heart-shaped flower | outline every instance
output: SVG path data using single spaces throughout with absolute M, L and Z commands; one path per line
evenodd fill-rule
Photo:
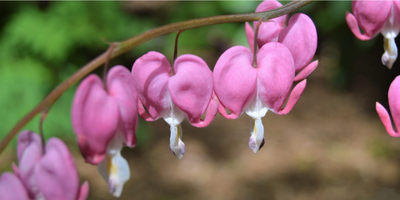
M 31 131 L 24 131 L 19 134 L 18 143 L 18 155 L 19 167 L 13 165 L 14 174 L 6 173 L 0 179 L 0 196 L 3 197 L 3 193 L 8 193 L 4 195 L 5 199 L 48 199 L 71 200 L 83 200 L 87 198 L 89 187 L 87 181 L 79 187 L 79 179 L 76 167 L 72 156 L 69 151 L 67 146 L 58 138 L 51 138 L 47 143 L 43 152 L 43 148 L 41 138 L 35 133 Z M 8 191 L 1 191 L 6 187 L 13 187 Z
M 353 33 L 358 39 L 363 40 L 369 40 L 374 37 L 380 32 L 384 37 L 384 47 L 385 51 L 382 57 L 382 63 L 390 69 L 397 58 L 398 52 L 396 44 L 395 39 L 399 33 L 400 29 L 400 2 L 388 0 L 389 1 L 353 1 L 352 6 L 353 14 L 346 12 L 346 20 L 349 27 Z M 359 27 L 365 32 L 361 34 Z
M 269 42 L 262 46 L 257 55 L 256 69 L 253 65 L 253 54 L 248 48 L 241 46 L 236 46 L 229 49 L 223 53 L 216 63 L 214 70 L 214 86 L 215 92 L 220 102 L 219 112 L 226 118 L 231 119 L 237 118 L 245 111 L 254 121 L 251 136 L 249 142 L 250 149 L 257 153 L 262 146 L 264 139 L 264 129 L 261 120 L 269 110 L 281 115 L 286 114 L 291 110 L 300 97 L 306 85 L 306 79 L 295 86 L 289 98 L 288 96 L 291 90 L 294 79 L 295 69 L 293 57 L 289 49 L 283 44 L 276 42 Z M 288 98 L 286 106 L 282 108 L 283 105 Z M 227 109 L 232 113 L 228 114 L 225 109 Z
M 259 49 L 268 42 L 275 41 L 284 44 L 290 51 L 294 60 L 295 69 L 297 74 L 294 79 L 295 82 L 305 78 L 315 70 L 318 65 L 318 61 L 310 62 L 314 56 L 317 48 L 317 35 L 316 28 L 312 20 L 307 15 L 299 13 L 292 16 L 286 26 L 286 20 L 288 16 L 286 15 L 271 19 L 261 24 L 259 30 L 257 41 Z M 282 6 L 279 2 L 274 0 L 273 1 L 267 0 L 269 1 L 264 1 L 257 7 L 256 12 L 268 11 Z M 252 27 L 247 22 L 245 28 L 245 29 L 248 42 L 251 50 L 254 50 L 254 32 Z M 254 27 L 257 27 L 259 22 L 254 22 Z
M 218 100 L 214 97 L 212 72 L 208 67 L 204 60 L 197 56 L 188 54 L 179 56 L 174 63 L 174 70 L 172 73 L 170 64 L 167 59 L 163 54 L 157 52 L 151 51 L 136 60 L 132 69 L 132 73 L 138 93 L 139 103 L 138 107 L 139 113 L 145 120 L 150 121 L 156 120 L 162 117 L 170 126 L 170 150 L 179 160 L 185 152 L 185 146 L 181 139 L 182 135 L 181 123 L 186 116 L 193 126 L 200 127 L 205 127 L 215 118 L 218 108 Z M 200 117 L 206 112 L 204 120 Z
M 108 182 L 110 192 L 115 196 L 120 196 L 124 183 L 130 178 L 130 170 L 127 162 L 121 155 L 120 151 L 124 145 L 131 147 L 136 146 L 136 133 L 135 133 L 137 122 L 137 94 L 134 86 L 134 82 L 129 70 L 122 66 L 116 66 L 111 69 L 107 75 L 107 88 L 106 90 L 100 78 L 95 74 L 90 75 L 83 80 L 76 91 L 72 108 L 72 122 L 74 130 L 78 138 L 78 144 L 86 162 L 96 165 L 100 164 L 98 169 L 102 175 Z

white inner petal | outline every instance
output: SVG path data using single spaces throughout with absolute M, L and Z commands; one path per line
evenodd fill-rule
M 170 148 L 174 155 L 179 159 L 181 159 L 185 152 L 185 145 L 182 141 L 181 139 L 182 137 L 182 130 L 181 125 L 177 125 L 179 126 L 171 126 L 170 128 L 171 132 L 170 139 Z
M 167 94 L 170 101 L 170 112 L 165 113 L 162 117 L 170 126 L 170 149 L 173 154 L 179 159 L 181 159 L 185 152 L 185 144 L 181 141 L 182 135 L 182 129 L 180 123 L 184 120 L 185 116 L 186 116 L 184 112 L 179 109 L 172 101 L 172 100 L 169 95 L 170 94 Z
M 384 37 L 388 39 L 395 38 L 396 38 L 399 33 L 400 29 L 399 25 L 395 18 L 394 13 L 394 6 L 392 6 L 390 15 L 386 22 L 385 23 L 381 31 L 381 33 Z
M 108 145 L 106 158 L 98 165 L 98 169 L 103 178 L 108 182 L 110 192 L 113 196 L 118 197 L 122 194 L 123 186 L 128 179 L 129 181 L 130 175 L 130 171 L 129 166 L 126 160 L 122 157 L 120 152 L 122 148 L 124 140 L 122 134 L 117 133 L 115 137 L 112 139 Z
M 384 38 L 384 49 L 385 51 L 383 55 L 382 56 L 382 63 L 390 69 L 391 69 L 393 65 L 397 58 L 398 54 L 397 46 L 394 38 L 389 38 L 391 39 Z
M 254 122 L 252 127 L 251 134 L 249 141 L 249 146 L 251 150 L 253 150 L 254 153 L 256 153 L 260 150 L 262 142 L 263 142 L 264 138 L 264 128 L 261 119 L 257 119 L 252 121 Z
M 254 123 L 252 123 L 251 128 L 251 135 L 249 141 L 249 146 L 251 150 L 256 153 L 258 152 L 264 139 L 264 129 L 261 118 L 265 116 L 268 110 L 269 109 L 265 106 L 264 106 L 259 97 L 259 87 L 257 84 L 257 90 L 255 98 L 252 101 L 245 109 L 246 114 L 250 116 L 252 119 Z
M 381 31 L 381 33 L 384 37 L 384 48 L 385 52 L 382 56 L 382 63 L 390 69 L 393 65 L 397 58 L 398 53 L 397 48 L 395 41 L 395 39 L 399 33 L 400 31 L 399 22 L 396 21 L 394 14 L 394 6 L 392 6 L 392 9 L 389 17 L 385 23 Z
M 248 115 L 254 119 L 254 120 L 259 119 L 265 116 L 268 110 L 269 109 L 265 106 L 264 106 L 259 97 L 259 82 L 257 79 L 257 89 L 255 97 L 250 104 L 245 107 L 244 110 L 246 113 Z

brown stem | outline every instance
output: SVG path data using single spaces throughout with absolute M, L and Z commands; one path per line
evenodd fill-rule
M 163 26 L 147 31 L 141 34 L 121 42 L 115 42 L 116 47 L 111 52 L 110 59 L 120 55 L 135 47 L 157 37 L 171 33 L 205 26 L 218 24 L 239 22 L 258 21 L 261 17 L 266 20 L 280 16 L 291 12 L 312 2 L 314 0 L 297 0 L 289 3 L 281 7 L 269 11 L 254 13 L 227 15 L 215 16 L 184 21 Z M 57 99 L 68 89 L 74 84 L 105 62 L 108 54 L 106 51 L 87 64 L 54 89 L 49 95 L 32 110 L 19 121 L 0 143 L 0 155 L 5 148 L 22 127 L 23 127 L 39 113 L 43 111 L 46 108 L 50 108 Z
M 254 37 L 254 44 L 253 48 L 254 46 L 253 53 L 253 62 L 252 64 L 253 68 L 257 68 L 257 59 L 258 47 L 258 43 L 257 41 L 258 37 L 259 29 L 262 23 L 263 19 L 262 17 L 258 22 L 255 30 Z
M 103 84 L 106 91 L 107 91 L 107 82 L 106 84 L 107 75 L 108 67 L 111 54 L 113 50 L 116 46 L 114 43 L 112 43 L 107 50 L 107 56 L 104 67 L 103 74 Z
M 175 73 L 174 68 L 174 64 L 177 57 L 178 51 L 178 42 L 180 34 L 184 31 L 178 31 L 178 32 L 175 39 L 175 44 L 174 49 L 173 60 L 171 66 L 172 68 L 170 74 L 172 77 Z

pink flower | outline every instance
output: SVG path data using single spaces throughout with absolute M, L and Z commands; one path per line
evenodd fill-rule
M 249 142 L 249 146 L 256 154 L 262 146 L 264 139 L 264 130 L 261 119 L 270 110 L 277 114 L 282 115 L 287 114 L 293 107 L 300 97 L 306 85 L 306 79 L 295 86 L 289 98 L 288 96 L 291 90 L 294 79 L 295 69 L 294 61 L 290 50 L 283 44 L 276 42 L 269 42 L 262 46 L 257 55 L 257 68 L 252 67 L 253 58 L 253 54 L 249 49 L 242 46 L 236 46 L 231 48 L 224 52 L 218 60 L 214 69 L 214 86 L 215 92 L 220 102 L 219 112 L 226 118 L 231 119 L 236 119 L 245 111 L 254 121 Z M 282 107 L 287 98 L 288 100 L 285 108 Z M 228 115 L 225 108 L 232 112 Z
M 72 112 L 72 122 L 74 130 L 78 138 L 78 144 L 86 162 L 97 165 L 101 174 L 108 182 L 110 192 L 115 196 L 119 197 L 123 189 L 123 185 L 130 177 L 130 170 L 127 162 L 121 155 L 120 151 L 124 145 L 131 147 L 136 146 L 136 133 L 135 133 L 137 122 L 137 94 L 134 85 L 133 79 L 128 69 L 122 66 L 115 66 L 109 72 L 107 76 L 107 91 L 98 75 L 90 75 L 82 81 L 77 90 L 73 101 Z
M 393 82 L 391 83 L 388 94 L 389 105 L 395 127 L 397 131 L 394 130 L 392 124 L 390 117 L 387 111 L 386 110 L 380 103 L 376 102 L 376 110 L 385 128 L 389 135 L 393 137 L 399 137 L 400 135 L 399 131 L 400 125 L 400 76 L 397 76 Z
M 177 58 L 174 63 L 174 70 L 172 73 L 170 64 L 165 56 L 157 52 L 151 51 L 136 60 L 132 69 L 132 74 L 134 78 L 139 100 L 139 113 L 145 120 L 150 121 L 156 120 L 162 117 L 170 126 L 170 150 L 179 160 L 185 152 L 185 146 L 181 139 L 182 135 L 181 123 L 186 116 L 193 126 L 200 127 L 205 127 L 215 118 L 218 106 L 218 102 L 214 96 L 213 91 L 213 82 L 212 73 L 205 62 L 200 58 L 194 55 L 182 55 Z M 204 120 L 200 118 L 206 111 L 207 113 Z M 148 114 L 144 108 L 147 108 Z
M 316 28 L 312 20 L 307 15 L 299 13 L 292 16 L 289 20 L 286 26 L 287 14 L 264 22 L 260 26 L 257 41 L 259 49 L 260 48 L 269 42 L 278 42 L 284 44 L 290 51 L 293 57 L 295 66 L 295 70 L 297 74 L 294 79 L 295 82 L 303 79 L 313 72 L 318 65 L 318 61 L 310 62 L 315 54 L 317 46 L 317 35 Z M 256 12 L 261 12 L 277 8 L 283 6 L 276 0 L 271 1 L 264 1 L 257 7 Z M 249 23 L 246 23 L 245 28 L 247 39 L 251 50 L 253 51 L 254 47 L 254 32 Z M 252 26 L 256 27 L 259 22 L 254 22 Z
M 20 133 L 18 141 L 18 152 L 19 168 L 13 164 L 14 174 L 8 173 L 3 174 L 0 179 L 0 196 L 5 198 L 5 200 L 18 199 L 22 200 L 27 199 L 47 199 L 70 200 L 83 200 L 87 198 L 89 187 L 87 181 L 79 188 L 79 179 L 73 158 L 70 153 L 66 145 L 60 140 L 56 138 L 50 138 L 45 147 L 45 152 L 43 152 L 41 139 L 36 133 L 29 131 L 24 131 Z
M 380 32 L 384 37 L 384 47 L 385 51 L 382 57 L 382 63 L 390 69 L 397 58 L 397 47 L 395 43 L 395 39 L 400 31 L 400 1 L 353 1 L 352 8 L 354 15 L 348 12 L 346 14 L 346 20 L 350 29 L 357 38 L 361 40 L 369 40 L 374 37 Z M 359 27 L 365 32 L 361 34 Z

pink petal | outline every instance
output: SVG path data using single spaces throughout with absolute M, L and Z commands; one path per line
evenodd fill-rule
M 244 46 L 236 46 L 230 48 L 221 55 L 216 64 L 214 70 L 214 90 L 221 104 L 219 110 L 222 115 L 227 118 L 232 119 L 238 118 L 243 111 L 244 107 L 250 103 L 255 96 L 257 87 L 257 69 L 252 67 L 252 52 Z M 224 107 L 231 111 L 231 114 L 226 114 Z
M 294 81 L 299 81 L 304 79 L 310 75 L 316 68 L 318 65 L 318 60 L 314 61 L 309 64 L 305 67 L 295 76 Z
M 288 26 L 279 33 L 279 37 L 278 41 L 286 46 L 290 51 L 293 57 L 295 65 L 296 72 L 300 71 L 307 66 L 314 56 L 316 51 L 317 45 L 317 35 L 316 28 L 313 22 L 306 14 L 299 13 L 292 16 L 288 22 Z
M 400 126 L 400 76 L 397 76 L 393 82 L 391 83 L 388 94 L 389 105 L 392 117 L 396 128 L 399 128 Z
M 60 139 L 56 138 L 51 138 L 47 143 L 46 148 L 46 152 L 42 159 L 38 164 L 35 170 L 37 181 L 38 186 L 45 199 L 70 200 L 76 200 L 78 196 L 79 192 L 79 180 L 77 170 L 73 158 L 70 153 L 67 147 Z
M 107 79 L 108 94 L 115 98 L 118 103 L 122 121 L 123 125 L 123 133 L 125 137 L 125 142 L 127 146 L 132 147 L 136 146 L 136 128 L 138 120 L 137 117 L 138 110 L 137 109 L 138 102 L 137 101 L 137 94 L 133 78 L 129 70 L 122 66 L 115 66 L 108 72 Z
M 213 91 L 213 75 L 207 64 L 200 57 L 193 55 L 182 55 L 177 58 L 174 65 L 175 75 L 171 77 L 168 86 L 168 90 L 172 100 L 175 105 L 186 114 L 190 122 L 197 122 L 200 120 L 201 116 L 206 110 L 212 97 Z
M 393 10 L 395 15 L 394 16 L 395 23 L 397 24 L 397 27 L 400 27 L 400 1 L 396 0 L 394 1 L 393 2 Z
M 18 148 L 17 146 L 18 151 L 19 165 L 18 175 L 28 191 L 31 196 L 37 195 L 39 192 L 36 187 L 36 176 L 34 172 L 35 168 L 40 160 L 42 159 L 43 152 L 43 148 L 40 136 L 34 132 L 25 130 L 27 131 L 23 131 L 19 134 L 18 141 Z
M 26 130 L 23 131 L 19 133 L 17 150 L 18 160 L 21 161 L 23 157 L 35 157 L 37 158 L 35 163 L 40 160 L 41 157 L 43 153 L 42 150 L 42 143 L 41 139 L 39 135 L 32 131 Z M 25 156 L 24 154 L 30 154 L 29 156 Z
M 287 103 L 285 107 L 277 112 L 274 109 L 273 111 L 280 115 L 284 115 L 290 112 L 301 96 L 306 86 L 307 81 L 304 79 L 294 87 L 289 97 L 288 98 Z
M 253 29 L 247 21 L 245 24 L 245 32 L 246 36 L 249 46 L 250 49 L 253 53 L 254 49 L 254 33 Z
M 376 102 L 376 110 L 386 130 L 390 136 L 395 137 L 400 137 L 400 133 L 399 133 L 393 129 L 392 123 L 388 112 L 387 111 L 380 103 Z
M 266 44 L 262 47 L 257 55 L 258 68 L 259 90 L 259 96 L 262 102 L 275 112 L 279 112 L 287 97 L 291 89 L 294 77 L 294 62 L 291 54 L 288 48 L 284 45 L 280 43 L 275 42 L 271 42 Z
M 7 172 L 6 172 L 1 175 L 0 180 L 0 194 L 1 200 L 29 200 L 28 194 L 27 191 L 22 183 L 17 176 L 11 173 Z
M 400 76 L 397 76 L 391 84 L 389 88 L 388 97 L 390 110 L 391 112 L 395 127 L 397 131 L 394 130 L 391 122 L 389 114 L 383 106 L 377 102 L 376 105 L 376 109 L 380 118 L 386 129 L 389 134 L 390 135 L 394 137 L 399 137 L 400 135 L 398 129 L 400 126 Z
M 137 102 L 138 100 L 138 112 L 139 114 L 144 120 L 149 121 L 154 121 L 154 119 L 148 114 L 143 105 L 141 101 L 138 98 Z
M 208 126 L 214 119 L 218 111 L 219 103 L 216 97 L 213 97 L 208 106 L 204 120 L 198 119 L 189 122 L 192 124 L 192 125 L 199 128 Z M 216 94 L 212 95 L 215 96 L 215 95 Z
M 139 99 L 147 109 L 150 115 L 154 119 L 158 119 L 162 113 L 166 111 L 170 108 L 170 104 L 167 98 L 167 89 L 168 81 L 170 77 L 170 73 L 171 67 L 169 62 L 166 57 L 162 54 L 157 52 L 151 51 L 136 60 L 132 68 L 132 73 L 137 91 Z
M 368 40 L 375 36 L 375 35 L 379 33 L 389 16 L 390 14 L 393 3 L 392 1 L 353 1 L 352 6 L 353 11 L 354 15 L 350 14 L 351 13 L 346 13 L 346 20 L 350 29 L 357 38 L 361 40 Z M 358 26 L 364 31 L 364 34 L 361 33 Z
M 79 86 L 75 94 L 72 107 L 72 123 L 75 133 L 77 134 L 79 147 L 86 161 L 86 162 L 97 165 L 104 159 L 108 143 L 115 135 L 119 127 L 120 115 L 119 106 L 116 100 L 112 97 L 104 90 L 103 83 L 97 75 L 90 75 L 84 79 Z
M 77 200 L 86 200 L 88 196 L 89 192 L 89 185 L 87 181 L 85 181 L 81 186 L 79 192 Z

